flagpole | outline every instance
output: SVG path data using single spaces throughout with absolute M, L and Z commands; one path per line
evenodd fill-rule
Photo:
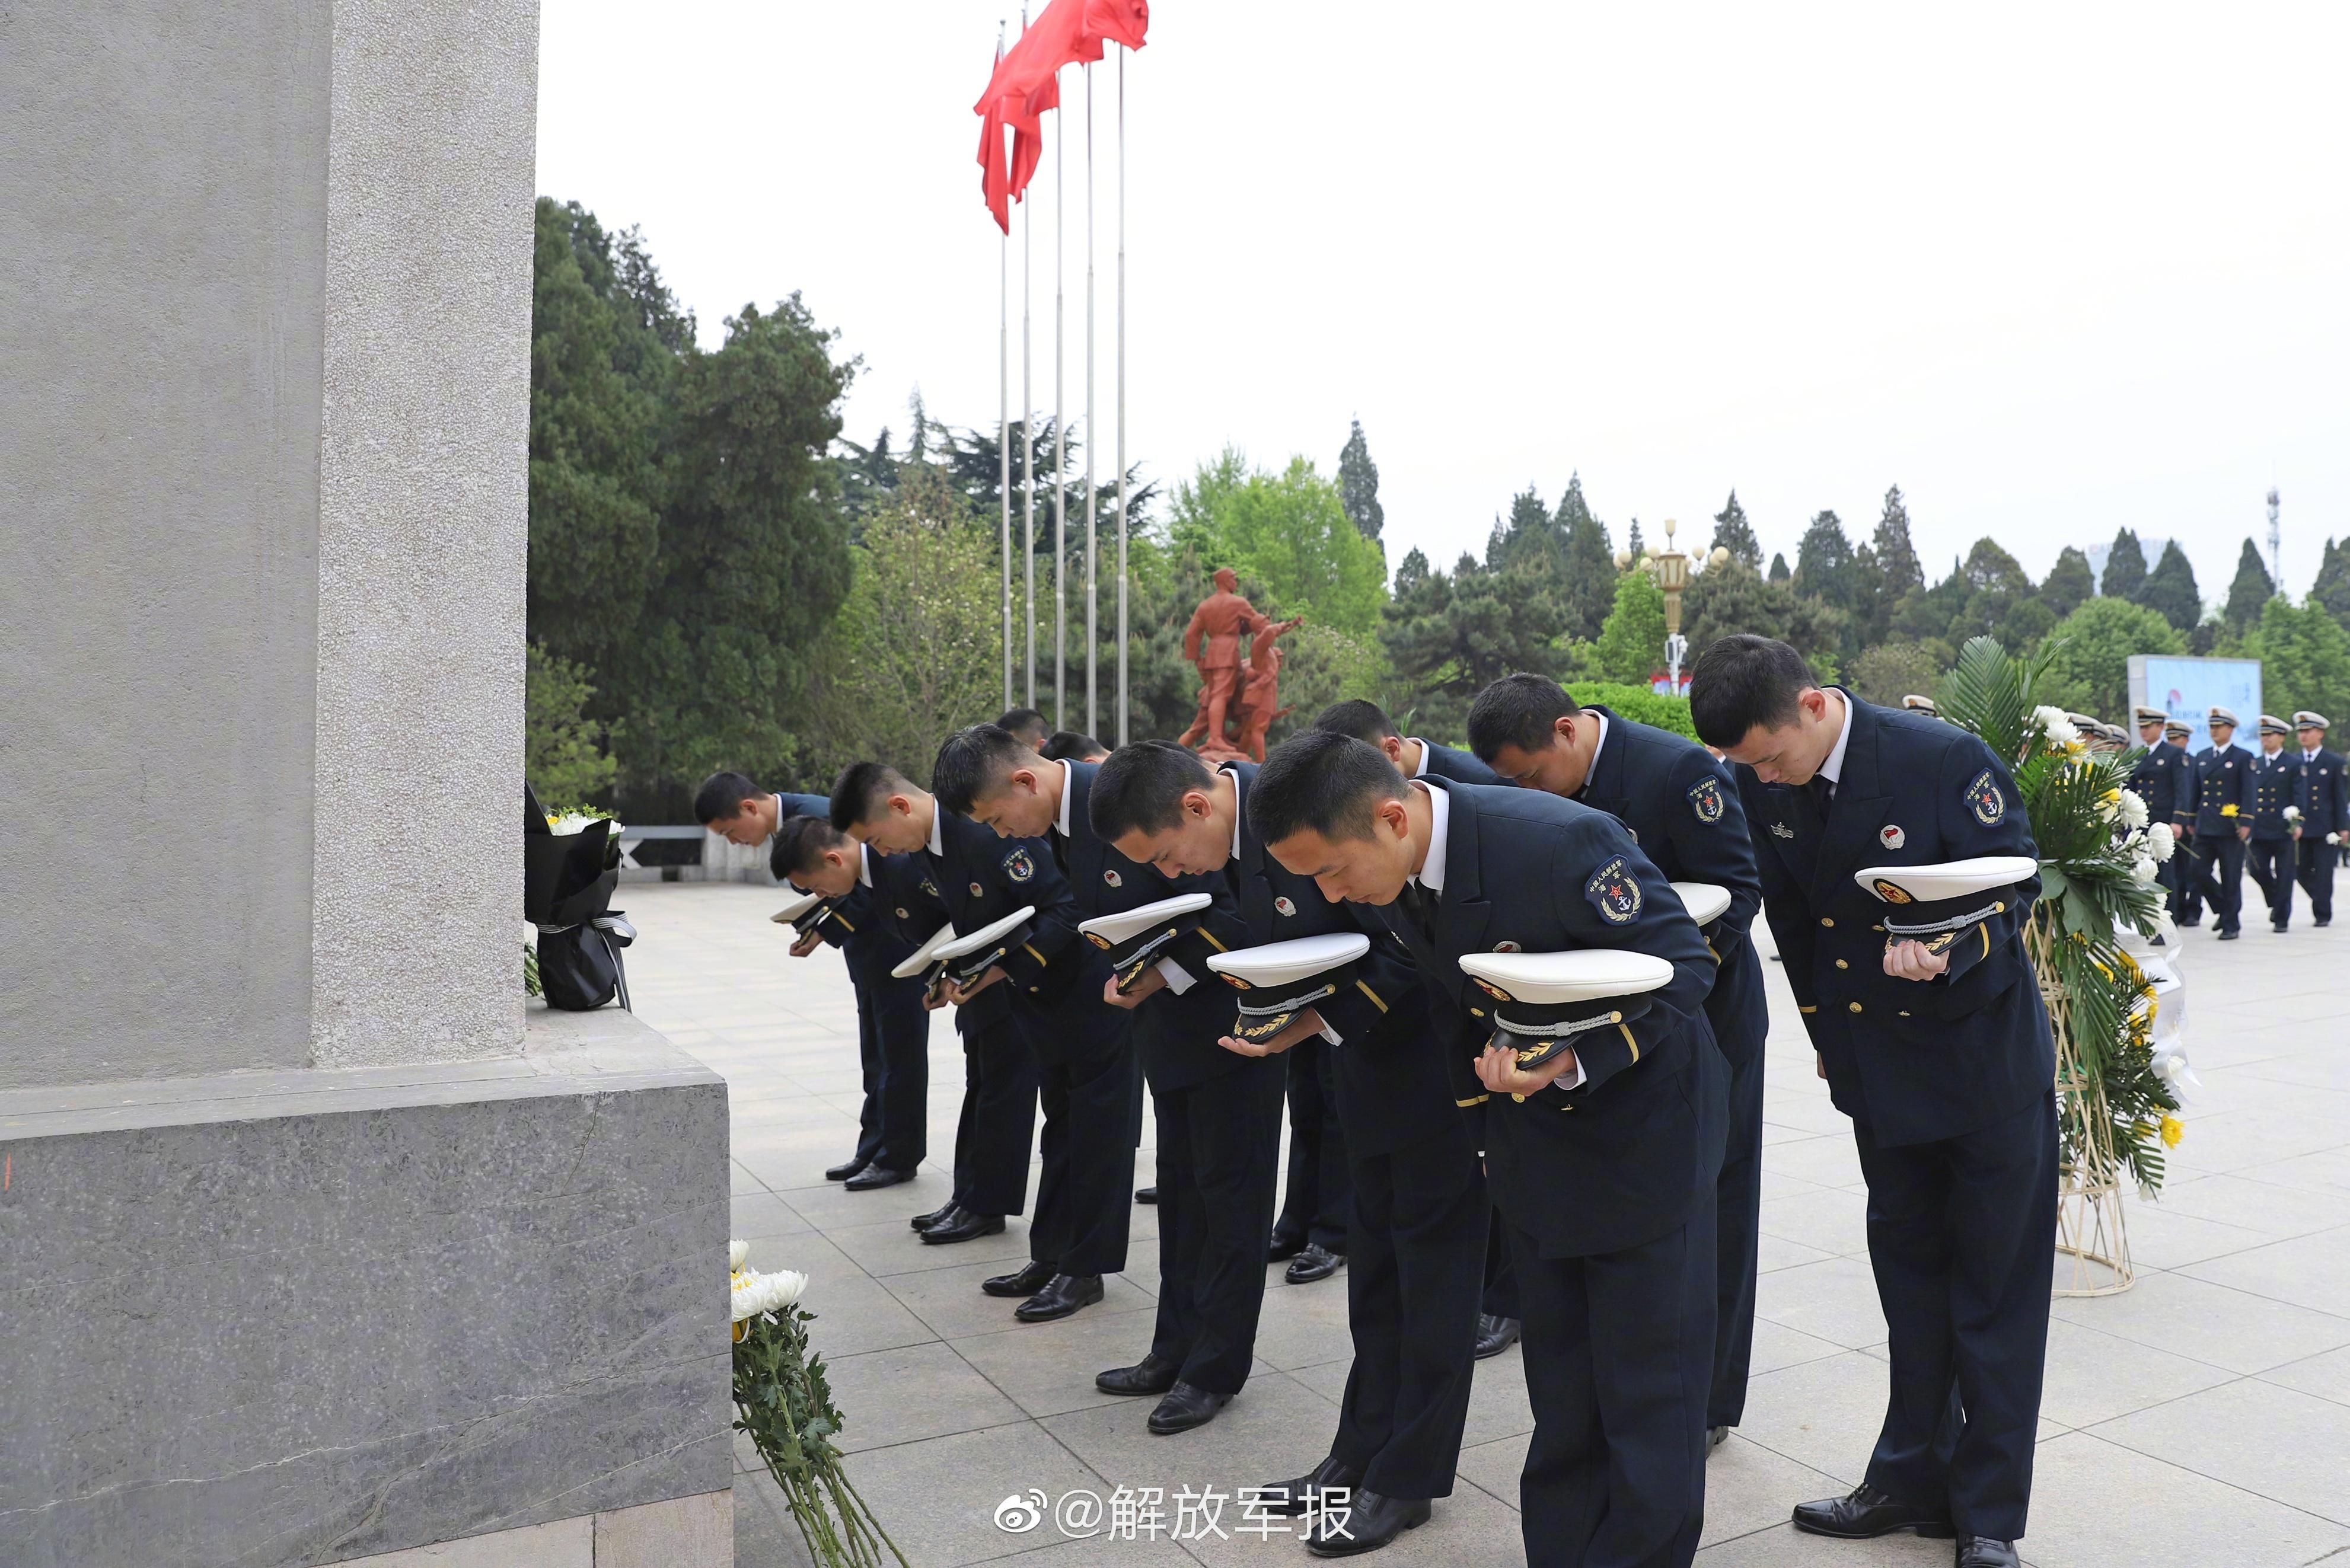
M 1091 61 L 1082 67 L 1086 83 L 1086 352 L 1085 393 L 1087 434 L 1083 447 L 1086 482 L 1086 595 L 1087 733 L 1098 735 L 1097 571 L 1097 499 L 1095 484 L 1095 452 L 1097 444 L 1095 392 L 1096 379 L 1093 108 Z
M 999 256 L 999 394 L 1000 522 L 999 543 L 1003 643 L 1003 700 L 1005 709 L 1012 706 L 1014 660 L 1010 557 L 1010 462 L 1008 409 L 1009 376 L 1008 335 L 1008 231 L 1000 234 Z M 997 57 L 1000 62 L 1003 49 L 1004 26 L 1000 19 Z M 1002 156 L 1000 132 L 990 150 L 991 157 Z
M 1036 701 L 1036 640 L 1034 479 L 1035 441 L 1033 428 L 1034 398 L 1032 385 L 1033 346 L 1031 267 L 1033 227 L 1024 192 L 1022 197 L 1024 266 L 1023 271 L 1023 507 L 1024 540 L 1025 628 L 1026 659 L 1024 704 L 1033 710 Z M 1028 17 L 1023 5 L 1023 32 L 1027 31 Z
M 1053 473 L 1055 490 L 1054 501 L 1055 563 L 1054 576 L 1055 631 L 1055 729 L 1066 729 L 1066 556 L 1064 369 L 1065 365 L 1065 298 L 1063 282 L 1065 249 L 1064 114 L 1055 109 L 1055 417 Z
M 1117 353 L 1118 588 L 1118 746 L 1128 742 L 1129 701 L 1128 652 L 1128 472 L 1126 434 L 1126 401 L 1125 109 L 1127 48 L 1121 47 L 1118 55 L 1118 92 L 1117 317 Z

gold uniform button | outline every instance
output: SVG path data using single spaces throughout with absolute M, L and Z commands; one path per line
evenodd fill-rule
M 1856 1014 L 1863 1012 L 1863 1005 L 1857 1002 L 1848 1002 L 1848 1011 Z
M 1835 922 L 1832 918 L 1823 917 L 1820 921 L 1820 925 L 1824 928 L 1834 928 Z
M 1840 970 L 1846 970 L 1850 967 L 1847 961 L 1841 959 L 1835 961 L 1835 967 Z
M 1481 1018 L 1486 1016 L 1484 1011 L 1481 1009 L 1472 1007 L 1469 1010 L 1472 1015 Z

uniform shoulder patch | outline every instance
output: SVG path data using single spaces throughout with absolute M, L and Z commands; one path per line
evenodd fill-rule
M 1627 870 L 1624 857 L 1617 856 L 1600 867 L 1586 883 L 1585 894 L 1605 921 L 1614 925 L 1628 925 L 1638 917 L 1644 898 L 1637 880 Z
M 1967 807 L 1980 824 L 1987 826 L 1997 826 L 2003 818 L 2008 808 L 1991 768 L 1985 768 L 1966 785 L 1963 797 Z
M 1024 882 L 1033 877 L 1035 873 L 1035 864 L 1024 848 L 1015 848 L 1003 860 L 1003 867 L 1007 877 L 1014 883 Z
M 1709 774 L 1688 791 L 1688 797 L 1698 819 L 1702 823 L 1711 824 L 1721 820 L 1725 809 L 1719 779 Z

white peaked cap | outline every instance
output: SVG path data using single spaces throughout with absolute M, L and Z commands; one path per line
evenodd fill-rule
M 893 968 L 891 974 L 893 978 L 906 979 L 920 975 L 942 956 L 940 950 L 958 940 L 953 926 L 950 923 L 941 926 L 910 955 Z
M 787 924 L 795 921 L 823 901 L 823 896 L 812 893 L 798 896 L 770 918 L 776 923 Z
M 947 961 L 965 956 L 986 947 L 1034 919 L 1036 911 L 1034 906 L 1025 906 L 967 936 L 954 939 L 939 946 L 931 955 L 935 961 Z
M 1225 953 L 1211 954 L 1206 961 L 1211 971 L 1245 982 L 1251 988 L 1275 987 L 1304 980 L 1362 958 L 1370 949 L 1368 935 L 1354 932 L 1318 935 Z
M 1729 888 L 1714 884 L 1677 880 L 1669 885 L 1680 898 L 1693 921 L 1702 927 L 1719 919 L 1731 906 L 1732 896 Z
M 1101 916 L 1080 923 L 1076 929 L 1083 934 L 1101 939 L 1113 947 L 1182 916 L 1209 908 L 1213 900 L 1208 893 L 1189 893 L 1165 898 L 1115 914 Z
M 2035 874 L 2038 863 L 2029 857 L 1987 857 L 1938 864 L 1865 867 L 1854 873 L 1856 883 L 1888 904 L 1901 904 L 1901 898 L 1888 897 L 1879 884 L 1884 884 L 1908 895 L 1908 903 L 1931 904 L 1970 897 L 2022 883 Z
M 1523 1003 L 1553 1005 L 1639 994 L 1665 986 L 1673 978 L 1673 964 L 1659 957 L 1627 950 L 1593 949 L 1553 953 L 1511 952 L 1463 953 L 1457 961 L 1463 971 Z
M 2237 715 L 2233 711 L 2223 706 L 2214 705 L 2207 711 L 2207 724 L 2222 723 L 2231 727 L 2241 727 Z

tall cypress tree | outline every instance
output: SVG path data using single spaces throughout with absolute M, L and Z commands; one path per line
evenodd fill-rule
M 1577 474 L 1572 476 L 1555 514 L 1554 523 L 1562 542 L 1564 578 L 1561 596 L 1566 635 L 1596 641 L 1614 604 L 1616 571 L 1612 546 L 1606 527 L 1588 509 Z
M 1853 548 L 1835 511 L 1824 510 L 1816 514 L 1799 542 L 1795 570 L 1798 592 L 1831 607 L 1847 611 L 1854 609 L 1857 586 L 1855 580 Z
M 1783 553 L 1774 553 L 1768 573 L 1768 581 L 1774 584 L 1787 583 L 1792 576 Z
M 1628 523 L 1627 550 L 1636 563 L 1646 549 L 1638 520 L 1635 517 Z
M 1730 493 L 1724 509 L 1713 516 L 1715 526 L 1711 545 L 1728 549 L 1731 556 L 1759 572 L 1762 566 L 1759 541 L 1733 489 Z
M 2319 571 L 2311 589 L 2311 597 L 2319 603 L 2337 620 L 2350 628 L 2350 538 L 2338 543 L 2329 538 L 2326 543 Z
M 1898 485 L 1888 487 L 1873 538 L 1864 553 L 1870 558 L 1866 582 L 1867 640 L 1874 643 L 1884 639 L 1895 609 L 1904 596 L 1924 587 L 1923 574 L 1911 536 L 1910 523 Z
M 2054 566 L 2041 587 L 2041 597 L 2059 620 L 2094 595 L 2094 577 L 2085 555 L 2076 547 L 2069 545 L 2061 550 Z
M 2139 602 L 2148 573 L 2142 545 L 2134 531 L 2126 527 L 2118 530 L 2107 555 L 2099 586 L 2101 596 Z
M 2238 567 L 2229 588 L 2222 613 L 2223 623 L 2230 629 L 2241 634 L 2259 620 L 2263 607 L 2275 593 L 2275 587 L 2252 540 L 2248 537 L 2242 543 Z
M 2202 617 L 2202 606 L 2192 568 L 2176 539 L 2169 541 L 2153 571 L 2148 574 L 2137 601 L 2161 614 L 2176 628 L 2182 632 L 2191 632 Z
M 1350 436 L 1342 450 L 1337 464 L 1337 477 L 1343 506 L 1349 519 L 1363 535 L 1376 543 L 1382 542 L 1384 514 L 1378 495 L 1379 473 L 1370 456 L 1359 419 L 1352 421 Z

